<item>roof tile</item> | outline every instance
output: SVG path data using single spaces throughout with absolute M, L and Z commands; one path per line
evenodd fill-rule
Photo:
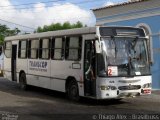
M 130 1 L 116 4 L 103 7 L 92 9 L 94 11 L 104 9 L 110 8 L 114 7 L 127 5 L 141 2 L 148 1 L 150 0 L 136 0 L 134 1 Z

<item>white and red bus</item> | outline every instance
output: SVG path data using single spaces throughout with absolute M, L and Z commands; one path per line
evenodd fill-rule
M 87 27 L 85 28 L 80 28 L 67 30 L 53 31 L 48 32 L 13 36 L 5 38 L 5 43 L 4 47 L 5 51 L 4 62 L 4 77 L 16 82 L 20 84 L 21 88 L 26 89 L 27 85 L 31 85 L 58 91 L 66 92 L 69 98 L 73 100 L 78 100 L 80 96 L 84 97 L 88 97 L 98 99 L 119 99 L 129 97 L 151 94 L 151 82 L 152 84 L 147 43 L 148 40 L 145 34 L 143 29 L 130 27 Z

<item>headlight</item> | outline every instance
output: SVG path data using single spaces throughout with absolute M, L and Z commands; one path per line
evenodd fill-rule
M 111 90 L 116 90 L 117 88 L 115 86 L 111 86 Z
M 106 88 L 106 86 L 100 86 L 101 90 L 105 90 Z
M 107 86 L 104 85 L 100 86 L 100 89 L 103 90 L 114 90 L 118 89 L 114 86 Z
M 144 88 L 151 88 L 152 86 L 152 84 L 150 83 L 146 83 L 148 84 L 144 84 L 143 87 Z

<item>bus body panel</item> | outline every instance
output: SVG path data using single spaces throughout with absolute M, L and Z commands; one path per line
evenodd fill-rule
M 4 57 L 5 65 L 4 63 L 4 68 L 5 74 L 7 72 L 11 72 L 11 58 L 8 58 Z
M 12 81 L 11 71 L 6 71 L 5 69 L 4 74 L 4 78 L 8 79 L 8 80 Z
M 27 75 L 28 73 L 28 63 L 27 65 L 28 61 L 27 59 L 18 59 L 17 57 L 17 66 L 16 70 L 17 68 L 17 73 L 21 73 L 19 72 L 24 71 Z M 18 74 L 17 79 L 19 82 L 19 78 L 18 80 L 19 76 Z
M 51 81 L 50 77 L 39 77 L 39 87 L 50 89 L 51 89 Z
M 51 78 L 53 81 L 51 83 L 52 90 L 53 89 L 60 91 L 62 90 L 65 91 L 65 81 L 66 81 L 68 77 L 72 77 L 77 81 L 79 82 L 83 74 L 81 69 L 82 69 L 83 66 L 81 65 L 83 65 L 81 61 L 65 61 L 51 60 Z M 62 87 L 59 87 L 60 86 Z
M 26 79 L 27 84 L 30 85 L 36 86 L 44 88 L 51 89 L 51 84 L 50 80 L 51 82 L 50 77 L 44 77 L 36 75 L 32 75 L 28 74 L 30 75 L 25 75 L 27 76 Z
M 33 75 L 42 76 L 46 76 L 47 77 L 48 76 L 49 78 L 50 74 L 50 68 L 51 70 L 50 64 L 50 60 L 35 59 L 28 59 L 28 74 Z
M 65 90 L 65 86 L 66 80 L 59 79 L 51 78 L 51 89 L 54 90 L 62 92 L 63 92 L 67 91 Z
M 8 58 L 4 57 L 4 63 L 5 61 L 4 68 L 4 78 L 6 78 L 11 81 L 12 81 L 11 74 L 11 58 Z

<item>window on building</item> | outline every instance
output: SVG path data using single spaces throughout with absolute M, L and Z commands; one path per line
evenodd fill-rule
M 49 52 L 50 54 L 49 50 L 50 46 L 49 48 L 50 43 L 49 45 L 50 41 L 50 39 L 41 39 L 40 42 L 39 57 L 40 58 L 45 59 L 49 59 L 49 55 L 50 57 Z
M 11 49 L 12 43 L 10 42 L 5 42 L 5 54 L 7 58 L 11 58 Z
M 29 52 L 28 57 L 32 59 L 34 59 L 38 58 L 38 54 L 39 44 L 39 40 L 30 40 L 29 43 L 29 50 L 28 48 Z
M 67 37 L 66 42 L 66 49 L 65 54 L 66 52 L 65 56 L 66 60 L 80 60 L 81 58 L 81 52 L 82 38 L 78 36 L 79 37 Z
M 26 58 L 27 56 L 27 41 L 19 41 L 19 45 L 18 56 L 20 58 Z
M 64 42 L 64 39 L 62 38 L 56 38 L 52 40 L 52 59 L 58 60 L 62 60 L 64 56 L 64 44 L 63 46 Z

